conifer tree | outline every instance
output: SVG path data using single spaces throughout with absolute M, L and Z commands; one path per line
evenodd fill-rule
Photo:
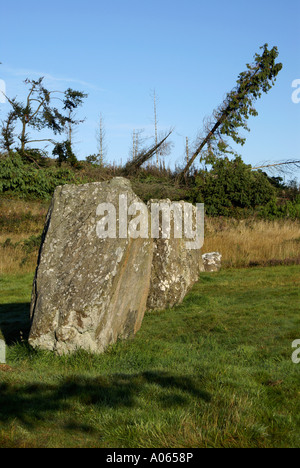
M 214 145 L 215 153 L 227 153 L 232 152 L 226 140 L 227 137 L 231 137 L 235 143 L 243 145 L 246 139 L 240 135 L 239 130 L 242 129 L 249 131 L 247 124 L 248 116 L 255 116 L 259 115 L 254 106 L 255 101 L 261 97 L 262 93 L 267 93 L 275 83 L 277 75 L 282 68 L 282 63 L 275 63 L 278 56 L 278 50 L 276 46 L 268 50 L 268 44 L 263 44 L 261 54 L 255 54 L 253 63 L 247 65 L 247 70 L 239 74 L 236 85 L 226 96 L 222 104 L 213 113 L 211 119 L 207 122 L 204 130 L 204 134 L 199 140 L 196 149 L 183 170 L 183 174 L 187 174 L 189 169 L 206 144 Z
M 55 135 L 63 133 L 67 124 L 75 125 L 81 122 L 72 118 L 72 112 L 83 103 L 83 99 L 87 97 L 85 93 L 68 88 L 65 92 L 55 91 L 50 91 L 43 86 L 43 76 L 37 80 L 26 79 L 24 83 L 30 87 L 24 103 L 19 101 L 15 98 L 6 97 L 12 108 L 5 122 L 3 122 L 1 130 L 2 138 L 2 145 L 8 150 L 13 143 L 15 138 L 15 130 L 16 124 L 19 124 L 20 130 L 18 137 L 20 144 L 19 150 L 22 155 L 26 156 L 26 148 L 29 143 L 47 141 L 56 144 L 56 142 L 51 138 L 36 139 L 29 136 L 29 130 L 40 131 L 46 129 L 50 130 Z M 54 99 L 60 102 L 59 108 L 54 105 Z M 61 93 L 64 96 L 60 97 Z

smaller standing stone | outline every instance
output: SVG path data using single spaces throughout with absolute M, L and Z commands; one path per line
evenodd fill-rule
M 160 204 L 170 210 L 169 238 L 162 238 L 162 222 L 159 226 L 160 236 L 154 239 L 154 248 L 152 264 L 150 287 L 147 303 L 147 310 L 156 310 L 170 308 L 177 304 L 181 303 L 188 292 L 199 279 L 199 273 L 204 270 L 202 258 L 199 249 L 187 249 L 186 244 L 187 238 L 175 238 L 174 231 L 174 212 L 171 210 L 172 202 L 169 198 L 162 200 L 150 200 L 147 205 L 152 212 L 153 204 Z M 181 201 L 176 203 L 181 206 L 183 212 L 185 204 L 190 206 L 194 217 L 192 224 L 194 230 L 196 219 L 196 208 L 191 204 Z
M 0 364 L 5 364 L 6 362 L 6 348 L 5 341 L 1 339 L 0 340 Z
M 206 253 L 202 255 L 203 262 L 204 268 L 206 272 L 215 272 L 220 270 L 221 268 L 221 261 L 222 255 L 218 252 L 209 252 L 211 253 Z

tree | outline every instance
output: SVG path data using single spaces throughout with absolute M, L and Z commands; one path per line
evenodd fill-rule
M 159 139 L 158 133 L 158 129 L 157 110 L 157 98 L 156 93 L 154 88 L 153 92 L 151 92 L 151 96 L 153 97 L 153 102 L 154 120 L 155 139 L 155 146 L 159 145 L 158 144 L 158 137 Z M 158 151 L 155 153 L 156 157 L 156 163 L 157 169 L 159 166 L 159 160 L 160 152 Z
M 103 166 L 106 153 L 105 138 L 105 131 L 103 123 L 103 119 L 102 114 L 100 114 L 99 121 L 99 125 L 96 136 L 97 136 L 98 146 L 98 154 L 97 161 L 100 166 Z
M 156 102 L 156 98 L 155 89 L 154 91 L 154 96 L 153 94 L 154 104 L 154 116 L 155 134 L 155 145 L 159 144 L 158 143 L 157 126 L 157 119 Z M 159 159 L 158 152 L 156 152 L 156 162 L 157 168 L 159 165 Z
M 83 104 L 83 100 L 88 95 L 81 92 L 75 91 L 70 88 L 69 87 L 65 93 L 65 98 L 64 102 L 65 106 L 64 109 L 66 109 L 68 113 L 68 119 L 66 125 L 66 131 L 72 152 L 73 152 L 73 147 L 74 127 L 84 122 L 85 119 L 79 120 L 75 119 L 76 115 L 75 109 Z
M 243 145 L 246 141 L 238 132 L 239 128 L 249 131 L 247 124 L 248 117 L 259 115 L 253 105 L 256 100 L 261 97 L 262 92 L 267 93 L 274 84 L 277 75 L 282 68 L 282 63 L 275 63 L 278 53 L 277 47 L 273 47 L 270 51 L 267 43 L 259 49 L 263 49 L 262 54 L 255 54 L 253 64 L 247 64 L 247 70 L 243 72 L 238 76 L 237 83 L 233 90 L 227 93 L 224 101 L 213 113 L 212 118 L 205 123 L 204 134 L 199 140 L 196 149 L 182 172 L 186 175 L 196 158 L 207 144 L 214 145 L 214 151 L 216 155 L 232 152 L 226 140 L 226 137 L 231 137 L 235 143 Z
M 3 149 L 9 153 L 14 142 L 14 134 L 17 117 L 13 111 L 10 111 L 5 121 L 2 122 L 0 144 Z
M 186 154 L 186 159 L 188 165 L 189 162 L 189 146 L 188 137 L 186 137 L 186 146 L 185 150 Z
M 16 123 L 19 123 L 21 130 L 18 138 L 20 142 L 20 146 L 19 150 L 21 155 L 27 155 L 26 150 L 29 143 L 47 141 L 56 144 L 54 140 L 50 138 L 44 139 L 32 139 L 29 135 L 29 130 L 35 130 L 40 131 L 44 129 L 48 129 L 56 135 L 64 132 L 67 124 L 72 125 L 78 125 L 81 121 L 73 119 L 72 114 L 77 107 L 82 104 L 83 99 L 87 97 L 85 93 L 68 88 L 65 92 L 55 91 L 50 91 L 43 86 L 43 76 L 37 80 L 26 79 L 24 83 L 30 87 L 24 104 L 15 98 L 6 97 L 12 108 L 5 122 L 3 122 L 1 131 L 2 137 L 2 146 L 6 149 L 10 148 L 15 138 L 14 132 Z M 60 110 L 52 104 L 54 100 L 60 101 Z M 62 99 L 58 96 L 63 93 Z
M 59 143 L 56 144 L 52 152 L 53 156 L 57 156 L 57 161 L 59 167 L 62 163 L 65 162 L 69 164 L 74 167 L 78 161 L 74 153 L 73 153 L 70 140 L 66 140 L 65 142 Z
M 142 137 L 142 135 L 144 131 L 144 129 L 134 129 L 132 133 L 132 147 L 130 150 L 130 160 L 134 160 L 137 156 L 140 151 L 141 145 L 143 145 L 145 141 L 145 137 Z

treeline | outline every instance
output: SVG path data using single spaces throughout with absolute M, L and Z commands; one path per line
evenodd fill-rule
M 212 160 L 209 168 L 191 170 L 188 176 L 183 179 L 179 168 L 172 170 L 163 166 L 158 167 L 148 162 L 133 174 L 128 174 L 134 189 L 141 199 L 146 202 L 152 198 L 160 199 L 169 198 L 174 201 L 183 200 L 195 203 L 204 203 L 206 214 L 210 216 L 222 216 L 240 218 L 255 216 L 267 219 L 285 218 L 300 219 L 300 190 L 295 181 L 286 184 L 281 177 L 271 177 L 260 170 L 254 171 L 251 166 L 244 163 L 240 156 L 230 159 L 226 157 Z M 88 161 L 82 161 L 73 166 L 65 162 L 58 165 L 56 160 L 44 157 L 39 166 L 33 163 L 27 156 L 23 157 L 16 151 L 0 155 L 0 195 L 7 197 L 17 197 L 29 199 L 50 199 L 57 185 L 72 184 L 79 184 L 106 180 L 116 176 L 124 176 L 124 166 L 104 164 L 100 166 Z

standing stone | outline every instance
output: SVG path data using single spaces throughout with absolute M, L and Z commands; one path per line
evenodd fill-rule
M 85 184 L 80 186 L 67 185 L 56 188 L 47 217 L 34 280 L 30 313 L 32 322 L 29 339 L 30 344 L 35 347 L 53 351 L 62 354 L 75 351 L 79 348 L 98 353 L 103 352 L 108 345 L 116 342 L 120 338 L 124 339 L 133 336 L 140 328 L 143 318 L 149 290 L 153 248 L 152 238 L 119 238 L 118 232 L 120 196 L 127 198 L 127 207 L 134 202 L 142 203 L 132 190 L 130 183 L 126 179 L 117 177 L 109 181 Z M 115 207 L 118 222 L 116 238 L 100 238 L 96 231 L 97 224 L 102 218 L 97 215 L 97 207 L 102 203 L 110 203 Z
M 183 237 L 179 238 L 174 238 L 174 213 L 171 209 L 170 224 L 170 238 L 160 238 L 153 239 L 154 243 L 153 260 L 152 266 L 150 288 L 147 304 L 147 310 L 155 310 L 169 308 L 177 304 L 181 303 L 187 293 L 199 278 L 199 273 L 204 270 L 202 257 L 199 249 L 187 249 L 187 239 Z M 151 211 L 154 203 L 166 203 L 170 208 L 172 203 L 169 199 L 163 200 L 149 200 L 148 207 Z M 196 216 L 196 209 L 192 204 L 187 204 L 192 208 L 194 219 Z M 182 211 L 185 202 L 179 201 Z M 161 233 L 162 224 L 160 224 L 160 235 Z
M 0 340 L 0 364 L 5 364 L 6 362 L 6 348 L 5 341 L 1 339 Z
M 221 268 L 221 261 L 222 255 L 218 252 L 210 252 L 202 255 L 204 267 L 205 271 L 210 272 L 216 272 L 220 270 Z

